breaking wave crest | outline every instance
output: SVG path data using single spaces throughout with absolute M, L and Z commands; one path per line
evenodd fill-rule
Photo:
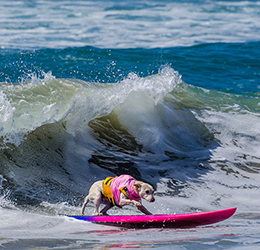
M 83 122 L 88 122 L 92 119 L 110 113 L 116 106 L 125 101 L 128 95 L 132 92 L 140 92 L 145 93 L 151 97 L 155 104 L 162 101 L 165 95 L 173 90 L 181 81 L 181 76 L 175 71 L 167 66 L 160 68 L 159 74 L 145 78 L 138 77 L 135 73 L 130 73 L 126 79 L 121 82 L 112 84 L 107 84 L 91 83 L 73 79 L 57 79 L 50 73 L 42 73 L 42 77 L 35 74 L 29 76 L 19 84 L 8 84 L 2 83 L 0 87 L 0 99 L 1 103 L 0 112 L 0 133 L 4 143 L 12 143 L 18 146 L 28 132 L 32 131 L 45 124 L 57 123 L 61 121 L 65 123 L 69 132 L 73 133 L 76 128 Z

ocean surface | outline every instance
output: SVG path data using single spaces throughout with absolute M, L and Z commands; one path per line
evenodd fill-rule
M 139 0 L 123 1 L 97 0 L 53 1 L 49 0 L 0 1 L 0 249 L 150 249 L 260 249 L 260 31 L 260 1 L 193 1 Z M 121 174 L 129 174 L 154 186 L 156 202 L 143 204 L 154 214 L 200 212 L 236 207 L 238 212 L 231 218 L 218 224 L 190 229 L 165 229 L 125 230 L 115 227 L 102 226 L 72 219 L 63 215 L 79 214 L 83 200 L 94 181 Z M 134 206 L 127 206 L 122 209 L 112 208 L 110 214 L 140 214 Z M 95 208 L 90 203 L 86 209 L 86 214 L 92 214 Z

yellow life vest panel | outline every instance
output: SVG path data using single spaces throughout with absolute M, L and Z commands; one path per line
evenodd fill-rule
M 103 185 L 103 194 L 107 199 L 108 197 L 108 199 L 112 205 L 114 205 L 118 206 L 115 201 L 114 197 L 111 190 L 111 182 L 113 181 L 114 177 L 108 177 L 104 180 Z

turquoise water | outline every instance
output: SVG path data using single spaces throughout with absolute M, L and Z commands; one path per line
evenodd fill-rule
M 260 112 L 260 1 L 254 1 L 94 1 L 12 1 L 0 3 L 0 201 L 0 248 L 21 249 L 56 249 L 104 249 L 140 248 L 177 249 L 253 249 L 259 247 L 259 226 Z M 230 219 L 215 225 L 185 230 L 124 230 L 75 221 L 59 214 L 78 214 L 89 188 L 94 181 L 124 173 L 132 175 L 136 178 L 151 183 L 155 188 L 156 203 L 144 205 L 153 213 L 181 213 L 213 210 L 238 207 L 236 215 Z M 134 207 L 129 206 L 121 210 L 112 208 L 111 213 L 122 214 L 133 214 L 138 213 Z M 91 214 L 94 206 L 88 205 L 86 213 Z

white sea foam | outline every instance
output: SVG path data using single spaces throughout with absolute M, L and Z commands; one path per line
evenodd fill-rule
M 247 113 L 241 112 L 222 112 L 208 111 L 204 111 L 196 117 L 204 122 L 209 129 L 209 130 L 213 132 L 215 137 L 219 142 L 220 146 L 212 152 L 213 154 L 212 160 L 223 158 L 227 162 L 236 162 L 242 164 L 247 162 L 251 162 L 251 165 L 256 167 L 256 170 L 258 170 L 260 165 L 260 153 L 258 149 L 260 148 L 260 122 L 259 124 L 260 119 L 258 114 Z
M 100 1 L 98 5 L 95 1 L 63 1 L 59 2 L 38 0 L 29 5 L 22 1 L 0 2 L 0 21 L 1 25 L 0 34 L 0 47 L 5 48 L 40 48 L 44 47 L 57 48 L 72 46 L 84 46 L 88 45 L 105 48 L 161 47 L 188 46 L 201 43 L 258 41 L 260 37 L 260 3 L 256 1 L 208 1 L 196 3 L 191 1 L 185 2 L 174 1 L 162 2 L 154 1 L 146 2 L 140 1 L 131 3 L 126 2 Z

